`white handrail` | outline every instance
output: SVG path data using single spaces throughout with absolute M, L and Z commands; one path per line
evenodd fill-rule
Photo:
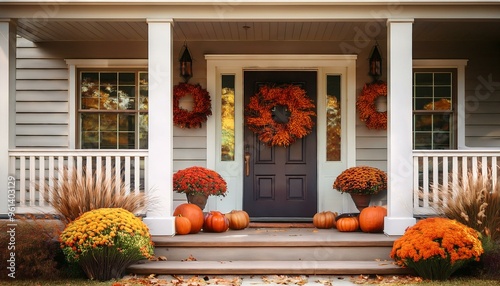
M 148 150 L 69 150 L 41 149 L 18 149 L 9 151 L 9 173 L 17 178 L 16 190 L 18 199 L 18 206 L 16 210 L 19 213 L 53 213 L 53 209 L 49 207 L 50 194 L 45 187 L 45 183 L 53 187 L 53 177 L 61 178 L 62 174 L 59 170 L 76 167 L 80 174 L 84 172 L 95 173 L 99 177 L 103 168 L 106 176 L 115 175 L 117 188 L 123 178 L 127 194 L 131 191 L 138 192 L 147 192 L 147 166 Z M 114 174 L 110 173 L 114 170 Z
M 474 177 L 491 172 L 491 179 L 493 184 L 497 183 L 500 170 L 498 163 L 500 156 L 500 152 L 493 150 L 435 150 L 431 151 L 413 151 L 414 200 L 413 202 L 414 214 L 419 215 L 431 215 L 436 214 L 437 202 L 440 201 L 445 205 L 447 197 L 440 193 L 440 186 L 466 184 L 469 171 Z

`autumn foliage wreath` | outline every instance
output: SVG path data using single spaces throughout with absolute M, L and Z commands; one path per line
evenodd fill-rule
M 314 124 L 313 118 L 316 114 L 314 110 L 315 106 L 309 97 L 306 96 L 305 90 L 296 85 L 290 85 L 279 87 L 265 85 L 261 87 L 257 93 L 250 98 L 250 101 L 246 108 L 246 124 L 249 129 L 258 135 L 259 140 L 269 146 L 288 146 L 293 143 L 297 139 L 304 137 L 310 133 Z M 287 122 L 279 122 L 273 118 L 273 110 L 280 106 L 285 107 L 289 115 Z
M 361 94 L 358 98 L 356 105 L 358 110 L 361 121 L 365 122 L 367 128 L 372 129 L 377 129 L 382 130 L 387 128 L 387 111 L 381 112 L 378 111 L 375 104 L 376 99 L 381 96 L 387 96 L 387 87 L 386 83 L 382 82 L 375 82 L 377 83 L 364 84 L 363 90 Z
M 182 128 L 201 128 L 202 123 L 207 121 L 208 116 L 212 115 L 211 104 L 209 93 L 198 84 L 194 85 L 186 83 L 180 83 L 174 87 L 173 102 L 173 110 L 174 124 Z M 191 94 L 193 98 L 193 109 L 189 111 L 180 107 L 179 104 L 179 99 L 189 94 Z

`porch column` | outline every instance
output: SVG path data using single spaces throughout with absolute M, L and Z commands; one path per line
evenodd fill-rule
M 14 126 L 15 122 L 14 115 L 15 105 L 16 69 L 16 32 L 15 23 L 9 19 L 0 19 L 0 112 L 0 203 L 0 214 L 13 214 L 15 211 L 15 205 L 11 199 L 14 191 L 14 186 L 15 182 L 14 177 L 9 177 L 9 167 L 9 162 L 8 149 L 14 147 Z
M 148 190 L 151 204 L 144 221 L 148 226 L 152 235 L 175 235 L 175 221 L 173 215 L 173 195 L 172 184 L 173 162 L 173 143 L 172 88 L 172 27 L 173 23 L 172 19 L 154 19 L 148 21 L 148 64 L 149 86 L 149 118 L 148 147 L 149 151 L 148 162 Z
M 384 232 L 388 235 L 402 235 L 407 227 L 413 225 L 417 221 L 413 217 L 413 211 L 412 202 L 413 198 L 412 149 L 412 29 L 413 19 L 395 20 L 389 19 L 387 23 L 388 33 L 388 131 L 388 214 L 385 220 Z

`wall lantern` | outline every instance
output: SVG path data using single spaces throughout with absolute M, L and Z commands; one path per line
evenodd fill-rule
M 180 76 L 185 79 L 184 80 L 186 84 L 193 75 L 192 68 L 192 59 L 186 43 L 183 45 L 184 51 L 183 49 L 182 55 L 179 60 L 180 64 Z
M 369 75 L 372 76 L 374 82 L 378 81 L 378 80 L 382 73 L 382 60 L 378 47 L 378 43 L 376 43 L 371 54 L 369 61 L 370 70 L 369 71 Z

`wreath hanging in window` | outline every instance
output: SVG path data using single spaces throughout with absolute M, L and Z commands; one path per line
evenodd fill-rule
M 250 98 L 250 102 L 246 107 L 245 114 L 246 124 L 249 129 L 258 135 L 259 140 L 269 146 L 289 146 L 298 139 L 310 134 L 314 125 L 313 116 L 317 116 L 314 110 L 315 106 L 311 99 L 306 96 L 305 90 L 296 85 L 289 85 L 278 87 L 265 85 L 260 87 L 259 91 Z
M 363 88 L 362 92 L 358 98 L 356 104 L 359 114 L 361 121 L 365 122 L 368 129 L 374 129 L 383 130 L 387 128 L 387 111 L 381 112 L 377 110 L 376 103 L 377 98 L 382 96 L 387 97 L 387 87 L 386 83 L 382 82 L 374 82 L 376 83 L 365 84 Z
M 202 124 L 207 121 L 208 116 L 212 115 L 210 98 L 209 93 L 198 84 L 195 85 L 186 83 L 180 83 L 174 87 L 173 96 L 173 120 L 175 125 L 184 128 L 201 128 Z M 179 102 L 180 99 L 189 94 L 191 94 L 193 98 L 193 109 L 189 111 L 180 107 Z

